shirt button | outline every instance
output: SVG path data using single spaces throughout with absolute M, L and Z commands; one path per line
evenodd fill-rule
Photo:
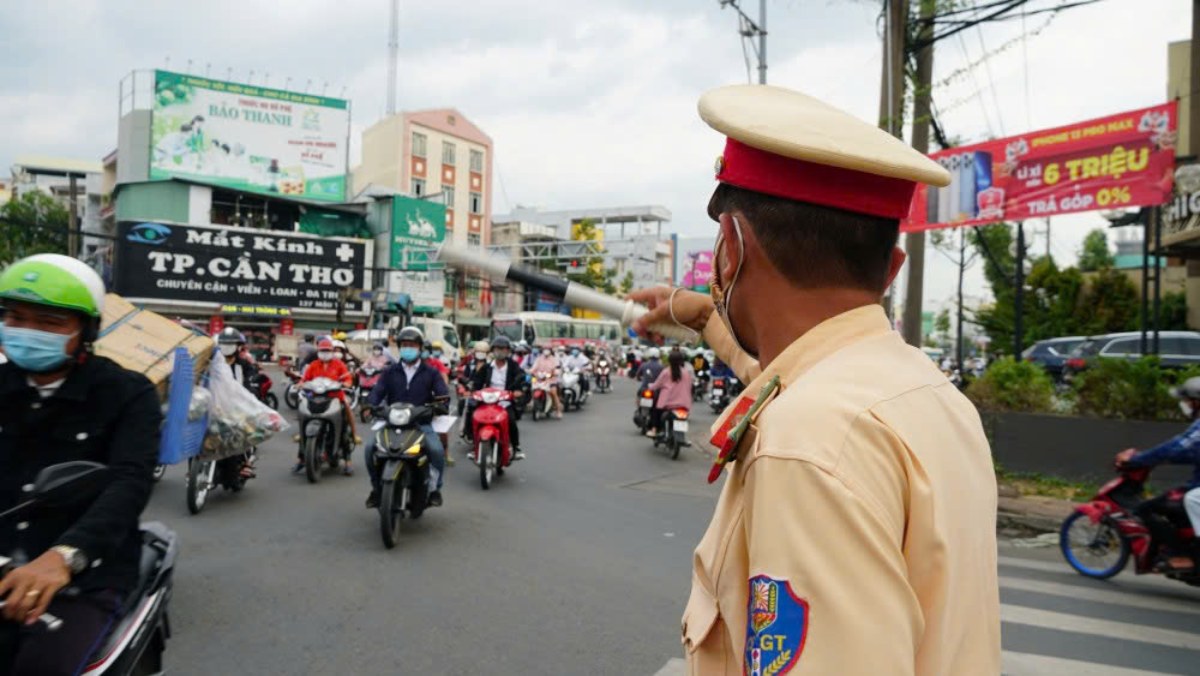
M 42 406 L 41 402 L 34 402 L 31 404 L 31 408 L 35 410 L 40 409 Z
M 22 486 L 22 491 L 26 493 L 32 492 L 34 489 L 34 484 L 30 483 L 31 484 L 26 484 Z
M 76 435 L 76 439 L 80 441 L 86 440 L 88 438 L 88 434 L 85 432 L 81 432 Z
M 26 530 L 29 526 L 29 522 L 23 521 L 16 524 L 16 528 L 18 531 L 22 531 Z

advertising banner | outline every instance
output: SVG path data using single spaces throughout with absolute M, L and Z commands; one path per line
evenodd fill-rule
M 412 298 L 414 312 L 425 313 L 439 313 L 444 310 L 445 288 L 445 278 L 443 270 L 429 270 L 427 271 L 393 271 L 389 273 L 387 290 L 389 295 L 399 293 L 407 294 Z
M 350 111 L 346 100 L 240 84 L 164 71 L 155 71 L 155 97 L 152 116 L 150 174 L 151 179 L 178 177 L 241 190 L 333 202 L 345 202 Z
M 1189 162 L 1178 167 L 1175 172 L 1174 190 L 1171 201 L 1162 209 L 1162 244 L 1168 247 L 1186 242 L 1193 242 L 1200 237 L 1200 164 Z
M 412 270 L 426 270 L 430 265 L 429 261 L 433 251 L 446 237 L 446 207 L 439 203 L 400 196 L 394 196 L 392 200 L 391 267 Z
M 711 250 L 702 250 L 698 251 L 686 251 L 681 262 L 683 271 L 681 285 L 686 288 L 707 293 L 709 289 L 709 283 L 712 276 L 713 254 Z
M 118 224 L 114 292 L 130 298 L 217 304 L 248 314 L 278 317 L 291 315 L 285 308 L 335 312 L 342 289 L 368 288 L 366 267 L 371 258 L 371 242 L 328 238 L 250 229 L 123 222 Z M 368 304 L 357 299 L 346 304 L 347 313 L 367 313 Z
M 908 220 L 901 225 L 904 232 L 1047 217 L 1076 212 L 1162 204 L 1171 196 L 1177 128 L 1177 108 L 1174 102 L 1061 127 L 952 149 L 929 155 L 949 170 L 953 183 L 943 188 L 919 187 Z

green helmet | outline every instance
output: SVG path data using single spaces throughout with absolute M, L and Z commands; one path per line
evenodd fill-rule
M 76 311 L 96 319 L 100 317 L 103 309 L 105 290 L 103 282 L 95 271 L 80 260 L 59 254 L 39 254 L 16 261 L 0 274 L 0 299 L 19 301 Z

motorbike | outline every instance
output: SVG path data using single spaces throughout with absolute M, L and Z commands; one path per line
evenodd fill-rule
M 689 411 L 683 408 L 669 409 L 662 412 L 662 427 L 654 441 L 654 448 L 665 444 L 672 459 L 678 459 L 681 448 L 688 445 L 686 434 L 688 430 L 688 423 Z
M 712 383 L 709 395 L 709 402 L 711 410 L 715 413 L 719 414 L 725 409 L 733 398 L 740 394 L 742 388 L 741 384 L 736 377 L 729 376 L 729 377 L 720 376 L 712 379 Z
M 203 460 L 198 456 L 188 458 L 186 478 L 186 503 L 190 514 L 200 514 L 207 502 L 207 498 L 214 488 L 219 487 L 231 492 L 236 493 L 244 489 L 248 478 L 242 474 L 242 469 L 245 464 L 253 464 L 257 449 L 251 449 L 250 453 L 231 456 L 220 460 Z
M 369 365 L 363 365 L 358 371 L 356 375 L 356 391 L 361 399 L 362 393 L 369 394 L 378 382 L 382 376 L 382 369 Z M 360 420 L 365 423 L 370 421 L 372 414 L 372 409 L 368 406 L 362 406 L 360 409 Z
M 552 376 L 549 372 L 539 372 L 533 377 L 531 387 L 531 414 L 534 421 L 544 418 L 548 418 L 554 409 L 552 394 L 553 383 Z
M 648 429 L 651 421 L 650 415 L 655 403 L 655 392 L 648 387 L 641 387 L 638 393 L 638 404 L 633 419 L 635 425 L 643 435 Z
M 702 369 L 696 372 L 692 385 L 692 401 L 697 402 L 702 400 L 708 387 L 709 373 L 708 369 Z
M 290 380 L 284 394 L 284 400 L 288 407 L 294 410 L 298 409 L 300 397 L 302 374 L 298 371 L 294 369 L 286 369 L 284 372 L 285 376 Z
M 345 423 L 342 410 L 343 403 L 335 396 L 344 389 L 341 383 L 327 378 L 317 378 L 303 385 L 299 407 L 299 425 L 301 433 L 301 448 L 307 480 L 311 483 L 317 483 L 322 477 L 324 464 L 335 471 L 344 457 L 348 459 L 353 449 L 352 432 Z
M 1190 549 L 1193 532 L 1182 503 L 1184 489 L 1174 489 L 1153 500 L 1162 502 L 1153 511 L 1143 509 L 1145 485 L 1150 473 L 1150 468 L 1129 469 L 1122 466 L 1122 461 L 1133 452 L 1125 451 L 1117 456 L 1117 477 L 1102 486 L 1090 502 L 1081 505 L 1065 519 L 1060 530 L 1060 548 L 1068 564 L 1080 574 L 1097 579 L 1106 579 L 1115 576 L 1125 568 L 1130 557 L 1134 559 L 1136 574 L 1159 573 L 1192 586 L 1200 586 L 1200 571 L 1195 567 L 1185 570 L 1170 569 L 1161 564 L 1171 555 L 1191 556 L 1195 553 Z
M 602 358 L 596 362 L 595 373 L 596 392 L 603 393 L 607 393 L 611 391 L 611 365 L 608 359 Z
M 264 372 L 260 370 L 250 381 L 251 390 L 260 401 L 275 411 L 278 407 L 278 398 L 272 391 L 273 383 L 272 379 Z
M 377 422 L 372 427 L 375 434 L 375 462 L 382 464 L 378 511 L 380 518 L 381 535 L 386 549 L 394 548 L 399 540 L 401 519 L 419 519 L 428 506 L 429 484 L 431 467 L 425 444 L 425 435 L 420 426 L 431 422 L 436 413 L 435 406 L 415 406 L 405 403 L 399 403 L 376 409 Z
M 581 410 L 582 406 L 586 401 L 588 393 L 583 391 L 581 380 L 583 376 L 578 370 L 570 369 L 563 372 L 560 387 L 560 394 L 564 411 Z
M 160 522 L 145 522 L 140 525 L 142 546 L 136 591 L 125 600 L 115 625 L 99 645 L 82 673 L 94 676 L 163 673 L 163 655 L 170 632 L 167 608 L 173 591 L 173 573 L 179 547 L 176 534 Z M 0 514 L 0 521 L 36 519 L 38 513 L 75 506 L 93 500 L 110 481 L 110 469 L 100 463 L 77 461 L 48 466 L 39 473 L 24 502 Z M 17 552 L 9 556 L 0 555 L 0 578 L 27 562 L 23 553 Z M 59 631 L 64 621 L 44 612 L 39 619 L 43 631 Z M 57 593 L 66 596 L 80 593 L 78 589 L 68 586 Z
M 472 456 L 480 470 L 480 482 L 483 490 L 489 490 L 495 477 L 503 475 L 506 468 L 512 463 L 513 453 L 509 437 L 508 417 L 510 411 L 501 404 L 512 401 L 512 393 L 496 388 L 488 388 L 473 393 L 472 398 L 476 403 L 471 419 L 474 440 Z

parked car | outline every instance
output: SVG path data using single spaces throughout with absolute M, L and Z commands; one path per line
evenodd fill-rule
M 1082 336 L 1073 336 L 1048 339 L 1036 342 L 1022 353 L 1022 360 L 1040 365 L 1049 375 L 1056 379 L 1062 378 L 1065 363 L 1073 350 L 1088 339 Z
M 1141 357 L 1141 332 L 1123 332 L 1091 337 L 1079 345 L 1072 351 L 1064 366 L 1063 373 L 1064 379 L 1069 380 L 1084 370 L 1097 358 L 1113 358 L 1136 359 Z M 1179 368 L 1200 364 L 1200 333 L 1189 331 L 1160 331 L 1158 355 L 1163 366 Z M 1147 334 L 1147 341 L 1153 341 L 1153 334 Z

